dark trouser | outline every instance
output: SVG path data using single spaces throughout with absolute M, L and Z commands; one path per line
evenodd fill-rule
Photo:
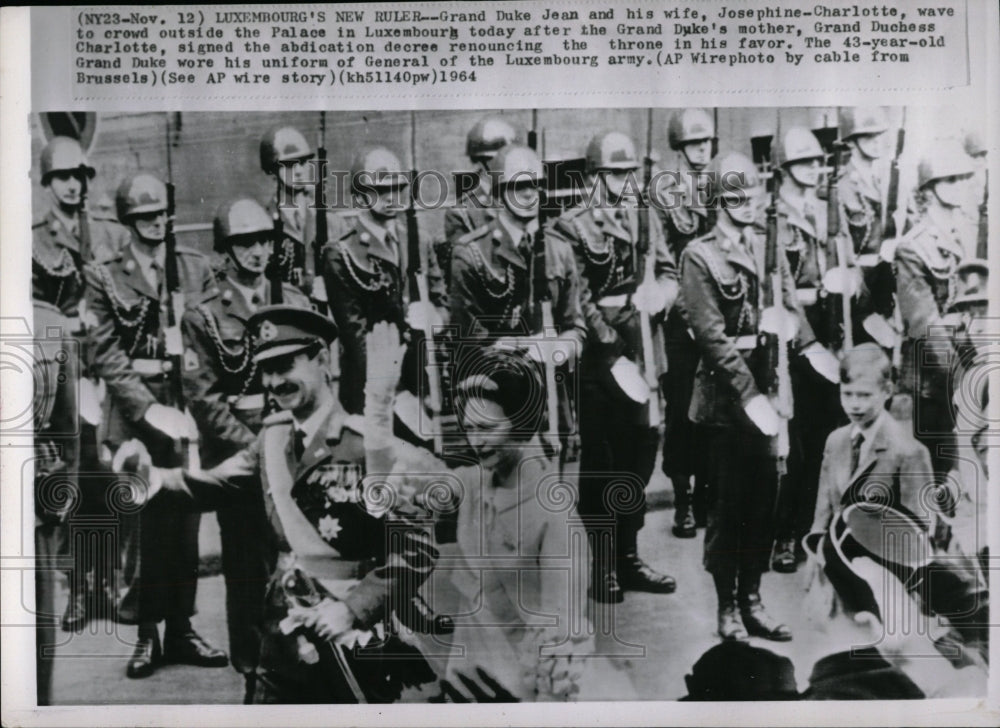
M 797 540 L 806 534 L 811 525 L 815 509 L 820 471 L 826 440 L 830 433 L 845 421 L 839 402 L 839 387 L 814 371 L 805 357 L 795 357 L 789 362 L 794 401 L 794 418 L 789 424 L 791 445 L 788 463 L 788 471 L 779 495 L 775 527 L 778 540 Z
M 134 513 L 124 517 L 124 579 L 128 588 L 119 605 L 119 620 L 124 623 L 137 624 L 149 624 L 167 620 L 182 623 L 194 614 L 198 572 L 198 536 L 200 513 L 193 513 L 162 492 Z
M 265 592 L 273 564 L 270 541 L 267 537 L 269 528 L 263 502 L 258 493 L 256 498 L 249 498 L 221 506 L 217 512 L 221 540 L 222 566 L 226 587 L 226 612 L 230 655 L 234 668 L 241 673 L 253 672 L 259 659 Z
M 54 522 L 45 522 L 36 525 L 34 534 L 36 559 L 35 581 L 36 661 L 37 706 L 51 705 L 51 686 L 55 644 L 57 640 L 56 629 L 58 622 L 55 605 L 55 597 L 57 566 L 57 560 L 63 549 L 64 532 L 62 524 Z
M 578 511 L 592 539 L 603 533 L 606 546 L 599 551 L 609 556 L 611 565 L 616 558 L 635 552 L 637 535 L 643 524 L 646 507 L 645 489 L 653 472 L 658 444 L 658 432 L 645 424 L 644 407 L 630 400 L 611 383 L 586 377 L 582 379 L 579 411 L 581 446 Z M 613 535 L 607 536 L 612 527 Z M 598 561 L 599 553 L 593 556 Z
M 724 575 L 732 580 L 734 588 L 737 581 L 751 581 L 768 570 L 773 536 L 773 511 L 777 482 L 775 459 L 771 456 L 769 439 L 758 432 L 736 426 L 707 426 L 711 456 L 709 463 L 709 477 L 715 496 L 709 510 L 705 538 L 703 563 L 707 571 L 718 577 Z
M 667 403 L 666 407 L 662 470 L 672 481 L 677 505 L 689 505 L 690 487 L 680 488 L 674 479 L 679 477 L 687 485 L 692 475 L 696 476 L 696 485 L 704 481 L 706 464 L 703 438 L 696 424 L 689 419 L 688 413 L 698 361 L 700 357 L 697 346 L 688 334 L 686 325 L 677 312 L 672 312 L 666 324 L 666 353 L 669 367 L 664 379 L 664 389 Z
M 936 481 L 941 484 L 956 464 L 957 439 L 955 432 L 956 423 L 954 410 L 946 394 L 942 393 L 939 397 L 916 397 L 914 401 L 913 418 L 913 429 L 915 438 L 928 449 Z

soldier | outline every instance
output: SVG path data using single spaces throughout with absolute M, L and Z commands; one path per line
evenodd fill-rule
M 282 279 L 300 289 L 306 294 L 322 302 L 326 300 L 325 291 L 316 282 L 317 273 L 314 269 L 314 256 L 310 254 L 316 233 L 316 212 L 313 208 L 317 170 L 308 162 L 315 157 L 315 153 L 301 132 L 293 127 L 286 126 L 272 129 L 260 141 L 260 162 L 262 171 L 274 179 L 275 193 L 267 205 L 269 212 L 279 221 L 285 238 L 282 246 L 283 254 L 280 263 Z
M 74 493 L 67 498 L 66 489 L 75 490 L 78 486 L 79 454 L 77 399 L 78 361 L 68 321 L 54 304 L 35 299 L 33 328 L 35 341 L 34 356 L 34 468 L 36 639 L 37 705 L 42 706 L 51 704 L 51 678 L 56 640 L 54 619 L 57 563 L 64 549 L 66 515 L 80 505 L 79 495 Z
M 988 258 L 988 217 L 987 213 L 988 199 L 988 150 L 981 135 L 975 131 L 966 132 L 963 142 L 964 149 L 971 159 L 974 170 L 973 178 L 969 186 L 970 190 L 969 198 L 963 206 L 966 212 L 970 229 L 965 237 L 966 251 L 967 256 L 983 259 Z
M 434 678 L 418 652 L 390 632 L 390 611 L 409 603 L 430 572 L 437 554 L 418 511 L 400 499 L 386 499 L 377 485 L 361 486 L 365 470 L 364 420 L 345 413 L 331 388 L 330 347 L 338 332 L 335 323 L 318 313 L 280 304 L 259 309 L 246 323 L 254 347 L 252 356 L 265 390 L 282 411 L 265 418 L 259 438 L 249 447 L 208 471 L 157 471 L 168 496 L 179 496 L 205 510 L 263 492 L 269 528 L 260 537 L 270 539 L 277 551 L 277 564 L 266 592 L 255 703 L 392 702 L 406 684 L 417 684 Z
M 840 111 L 839 140 L 849 150 L 849 158 L 838 182 L 838 196 L 840 204 L 842 227 L 850 232 L 855 262 L 862 268 L 867 295 L 856 309 L 855 317 L 860 324 L 871 314 L 878 314 L 886 323 L 892 319 L 894 304 L 894 285 L 891 267 L 880 255 L 883 238 L 883 216 L 885 204 L 885 182 L 878 172 L 878 161 L 885 153 L 884 133 L 888 130 L 888 120 L 884 111 L 878 107 L 866 108 L 850 108 Z M 866 339 L 864 335 L 869 329 L 876 331 L 870 324 L 856 327 L 856 343 L 862 340 L 875 340 L 885 347 L 888 343 L 883 336 L 873 334 Z
M 112 453 L 133 437 L 147 446 L 155 465 L 168 465 L 177 457 L 178 443 L 197 440 L 197 430 L 189 415 L 168 404 L 179 397 L 170 387 L 173 362 L 167 358 L 166 324 L 169 293 L 166 284 L 167 192 L 164 183 L 150 173 L 138 172 L 123 180 L 116 197 L 119 218 L 129 227 L 132 240 L 107 262 L 92 264 L 86 268 L 87 304 L 96 321 L 90 337 L 97 375 L 105 380 L 109 392 L 100 440 Z M 194 613 L 198 557 L 198 514 L 184 513 L 169 503 L 151 501 L 129 519 L 127 539 L 124 547 L 128 588 L 119 605 L 119 621 L 139 625 L 139 640 L 127 667 L 127 676 L 137 678 L 152 674 L 160 658 L 204 666 L 226 666 L 226 654 L 210 646 L 191 627 L 190 616 Z M 215 278 L 205 257 L 193 250 L 178 248 L 176 261 L 180 290 L 193 302 L 215 290 Z M 162 653 L 157 623 L 167 620 Z
M 581 475 L 579 511 L 591 538 L 594 560 L 590 594 L 596 602 L 621 603 L 624 589 L 668 594 L 676 589 L 675 579 L 651 569 L 638 555 L 637 537 L 644 520 L 645 490 L 654 469 L 659 432 L 649 424 L 649 398 L 659 407 L 659 396 L 640 375 L 637 362 L 643 360 L 643 345 L 640 334 L 640 315 L 648 315 L 655 331 L 678 297 L 676 266 L 654 212 L 627 207 L 639 191 L 635 172 L 641 166 L 632 140 L 618 131 L 594 136 L 586 151 L 589 182 L 604 207 L 587 205 L 572 209 L 553 223 L 549 237 L 567 242 L 574 251 L 580 276 L 580 301 L 587 330 L 587 343 L 580 365 L 580 401 Z M 639 241 L 640 214 L 648 214 L 648 241 Z M 663 359 L 663 342 L 654 338 L 652 356 Z M 609 544 L 603 532 L 610 523 L 614 530 Z M 652 275 L 644 273 L 652 256 Z
M 779 415 L 756 378 L 767 374 L 755 370 L 763 355 L 756 353 L 762 304 L 763 265 L 765 241 L 753 229 L 761 189 L 759 173 L 751 160 L 735 152 L 712 161 L 712 199 L 722 203 L 714 231 L 688 245 L 681 260 L 681 294 L 684 311 L 701 353 L 690 410 L 690 419 L 705 426 L 710 453 L 710 486 L 716 494 L 710 507 L 705 542 L 704 566 L 713 575 L 718 599 L 718 631 L 723 640 L 746 639 L 748 634 L 781 641 L 791 640 L 790 630 L 766 613 L 759 591 L 761 576 L 768 568 L 773 533 L 772 513 L 778 477 L 770 439 L 779 432 Z M 786 261 L 777 260 L 781 270 L 783 306 L 800 318 L 799 347 L 812 341 L 812 334 L 795 297 L 794 285 Z
M 929 449 L 936 477 L 941 483 L 954 464 L 955 427 L 949 373 L 954 352 L 951 338 L 942 329 L 942 318 L 956 294 L 957 270 L 965 255 L 958 228 L 967 185 L 973 173 L 971 160 L 956 142 L 942 142 L 934 152 L 921 160 L 918 166 L 917 202 L 920 212 L 912 228 L 899 242 L 895 249 L 895 264 L 899 305 L 905 331 L 901 354 L 900 391 L 913 397 L 914 436 Z
M 273 224 L 266 210 L 254 200 L 246 197 L 227 201 L 219 207 L 214 220 L 214 251 L 226 258 L 228 275 L 218 282 L 218 293 L 186 310 L 181 327 L 188 356 L 184 374 L 185 396 L 199 430 L 204 466 L 213 467 L 256 441 L 265 408 L 264 390 L 252 358 L 246 328 L 247 321 L 256 310 L 271 300 L 270 284 L 264 274 L 273 246 Z M 248 497 L 221 504 L 217 510 L 221 539 L 223 573 L 226 581 L 226 607 L 232 665 L 246 679 L 245 703 L 251 701 L 260 646 L 258 625 L 262 616 L 265 586 L 274 560 L 262 535 L 268 526 L 262 499 Z M 283 303 L 306 310 L 310 308 L 309 298 L 287 282 L 283 287 Z
M 106 260 L 130 239 L 127 230 L 118 223 L 90 214 L 86 206 L 86 189 L 97 172 L 88 162 L 79 141 L 57 135 L 43 150 L 40 161 L 41 182 L 47 205 L 44 214 L 32 226 L 32 286 L 34 299 L 54 304 L 68 319 L 67 324 L 78 339 L 85 338 L 86 307 L 84 303 L 84 266 L 94 260 Z M 84 377 L 79 384 L 80 408 L 80 471 L 87 474 L 79 483 L 81 499 L 77 514 L 98 515 L 106 514 L 105 493 L 107 482 L 99 462 L 96 435 L 102 398 L 101 385 L 90 374 L 85 350 L 80 364 Z M 61 624 L 64 631 L 81 631 L 91 616 L 98 616 L 107 605 L 113 574 L 105 574 L 95 549 L 71 548 L 74 566 L 67 574 L 72 589 Z
M 323 256 L 323 274 L 332 316 L 339 329 L 342 355 L 341 368 L 340 401 L 350 414 L 362 414 L 364 402 L 365 358 L 364 335 L 376 321 L 394 322 L 402 331 L 408 320 L 413 328 L 420 328 L 416 319 L 416 293 L 407 286 L 408 248 L 403 244 L 405 232 L 398 223 L 399 213 L 404 210 L 403 196 L 409 183 L 398 157 L 385 147 L 371 147 L 361 151 L 352 164 L 352 189 L 357 210 L 344 218 L 345 232 L 325 248 Z M 439 272 L 431 259 L 428 273 L 432 303 L 441 322 L 445 319 L 445 296 Z
M 839 334 L 834 328 L 840 310 L 822 286 L 827 267 L 827 206 L 816 195 L 824 158 L 824 152 L 814 134 L 806 127 L 791 127 L 786 130 L 777 148 L 778 158 L 776 162 L 783 174 L 777 208 L 778 232 L 796 290 L 796 296 L 819 343 L 830 348 L 838 348 Z M 829 434 L 842 423 L 835 370 L 832 380 L 819 373 L 804 358 L 796 358 L 789 363 L 794 396 L 793 453 L 789 459 L 788 487 L 781 489 L 776 524 L 776 544 L 771 566 L 780 573 L 794 573 L 797 567 L 796 545 L 807 532 L 814 508 L 824 445 Z
M 502 148 L 510 144 L 524 144 L 524 134 L 502 117 L 489 116 L 479 120 L 468 133 L 466 143 L 466 154 L 474 165 L 478 186 L 464 193 L 455 206 L 446 210 L 444 218 L 444 242 L 435 247 L 439 264 L 446 277 L 446 283 L 450 286 L 450 264 L 451 246 L 458 238 L 479 228 L 495 215 L 492 193 L 492 182 L 489 176 L 489 163 Z
M 688 409 L 698 358 L 698 353 L 679 308 L 675 306 L 668 315 L 664 329 L 667 361 L 669 365 L 664 384 L 667 405 L 662 468 L 674 487 L 675 511 L 672 532 L 679 538 L 693 538 L 696 534 L 696 525 L 704 526 L 705 486 L 704 477 L 705 459 L 695 427 L 688 417 Z M 671 149 L 677 152 L 676 166 L 659 176 L 667 185 L 657 185 L 651 193 L 656 197 L 667 243 L 676 261 L 690 241 L 709 232 L 713 223 L 712 210 L 704 206 L 704 185 L 707 179 L 702 173 L 712 158 L 717 139 L 713 118 L 703 109 L 691 108 L 673 112 L 668 123 L 668 138 Z

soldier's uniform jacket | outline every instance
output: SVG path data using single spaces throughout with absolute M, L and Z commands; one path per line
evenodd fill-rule
M 316 227 L 317 211 L 310 206 L 314 203 L 311 198 L 303 194 L 295 201 L 302 202 L 302 206 L 291 208 L 278 206 L 276 197 L 272 197 L 266 206 L 267 211 L 273 216 L 278 209 L 281 218 L 283 236 L 281 263 L 282 279 L 287 283 L 292 283 L 296 248 L 300 246 L 304 254 L 302 278 L 297 287 L 308 296 L 312 294 L 314 279 L 321 273 L 315 270 L 315 256 L 313 246 L 316 239 Z M 336 216 L 332 211 L 326 211 L 329 240 L 335 240 Z
M 693 195 L 699 174 L 693 170 L 681 153 L 678 160 L 678 168 L 669 174 L 658 175 L 662 182 L 650 191 L 660 202 L 656 207 L 661 219 L 666 239 L 675 260 L 679 260 L 684 249 L 689 242 L 708 233 L 712 228 L 714 220 L 714 211 L 698 204 Z
M 188 308 L 182 320 L 182 331 L 185 347 L 184 383 L 186 400 L 200 431 L 203 463 L 207 468 L 229 457 L 253 442 L 260 427 L 265 404 L 261 380 L 250 355 L 251 346 L 246 333 L 246 322 L 256 308 L 270 303 L 270 283 L 264 282 L 260 299 L 254 307 L 231 279 L 225 278 L 218 282 L 218 291 Z M 283 300 L 284 304 L 310 308 L 310 301 L 300 290 L 289 284 L 283 284 Z
M 32 284 L 33 298 L 55 304 L 67 317 L 74 318 L 79 315 L 79 305 L 84 295 L 83 267 L 94 260 L 101 261 L 113 257 L 130 239 L 128 229 L 116 222 L 89 215 L 87 222 L 90 238 L 90 255 L 87 260 L 81 260 L 79 221 L 70 229 L 65 221 L 50 208 L 45 214 L 32 224 Z
M 598 369 L 608 369 L 618 357 L 624 355 L 638 362 L 642 357 L 639 314 L 631 302 L 631 296 L 642 281 L 646 254 L 654 255 L 656 281 L 667 291 L 666 313 L 671 309 L 677 297 L 677 272 L 675 260 L 668 247 L 656 212 L 649 208 L 649 252 L 644 254 L 638 248 L 639 210 L 589 207 L 579 207 L 569 211 L 552 223 L 549 237 L 566 241 L 574 253 L 580 280 L 580 303 L 587 330 L 587 341 L 583 356 L 599 364 Z M 659 358 L 658 367 L 663 370 L 663 346 L 656 346 L 654 354 Z M 654 332 L 662 322 L 662 312 L 654 321 Z
M 531 289 L 534 266 L 533 240 L 515 240 L 497 216 L 491 221 L 457 240 L 452 251 L 451 322 L 462 341 L 477 340 L 489 343 L 502 336 L 525 336 L 542 331 L 541 307 L 531 308 Z M 579 281 L 571 250 L 565 241 L 556 236 L 545 234 L 545 263 L 554 323 L 559 333 L 574 333 L 582 347 L 585 331 L 583 317 L 579 302 Z
M 409 601 L 429 575 L 438 556 L 429 535 L 430 518 L 398 493 L 395 498 L 362 482 L 365 468 L 364 423 L 362 417 L 347 415 L 335 405 L 305 445 L 302 457 L 296 461 L 293 451 L 295 425 L 289 412 L 280 412 L 267 418 L 256 442 L 211 471 L 186 477 L 194 495 L 204 509 L 234 486 L 262 487 L 273 539 L 280 557 L 268 591 L 261 668 L 295 673 L 308 667 L 299 662 L 295 636 L 283 634 L 278 625 L 287 613 L 288 597 L 283 586 L 290 572 L 298 567 L 316 592 L 330 595 L 344 602 L 354 615 L 356 629 L 369 630 L 388 617 L 389 610 Z
M 883 238 L 882 215 L 882 191 L 880 182 L 875 178 L 861 172 L 852 164 L 848 164 L 838 181 L 838 191 L 843 229 L 849 230 L 853 243 L 854 253 L 858 256 L 870 256 L 857 261 L 867 268 L 873 265 L 879 254 Z
M 96 322 L 88 334 L 96 375 L 106 381 L 109 395 L 106 399 L 101 438 L 113 448 L 133 436 L 133 425 L 141 420 L 149 406 L 155 403 L 168 404 L 170 399 L 168 381 L 169 361 L 166 357 L 164 330 L 167 322 L 167 292 L 154 290 L 143 274 L 140 264 L 133 251 L 133 243 L 129 243 L 105 263 L 92 263 L 85 269 L 87 305 Z M 178 246 L 176 250 L 180 285 L 187 298 L 186 304 L 191 306 L 215 290 L 216 280 L 208 260 L 197 251 Z
M 451 252 L 458 239 L 487 224 L 496 217 L 497 211 L 493 206 L 494 202 L 489 192 L 480 186 L 466 194 L 459 203 L 444 212 L 444 240 L 435 243 L 434 248 L 436 259 L 444 276 L 446 288 L 450 290 L 451 270 Z
M 732 241 L 717 226 L 711 233 L 689 244 L 682 258 L 681 304 L 701 353 L 689 413 L 692 421 L 705 424 L 738 424 L 748 422 L 742 408 L 751 399 L 762 392 L 757 379 L 763 375 L 756 357 L 758 326 L 763 303 L 761 299 L 766 240 L 760 233 L 750 228 L 745 231 L 746 242 Z M 784 307 L 798 315 L 800 326 L 794 345 L 800 349 L 814 340 L 812 330 L 797 301 L 793 280 L 786 261 L 779 260 L 782 276 L 782 299 Z
M 389 226 L 394 242 L 375 229 L 366 214 L 359 212 L 338 217 L 337 225 L 343 232 L 329 243 L 323 251 L 323 275 L 331 314 L 338 327 L 341 346 L 341 401 L 350 413 L 360 414 L 364 405 L 365 353 L 365 335 L 376 322 L 389 321 L 404 331 L 408 303 L 419 298 L 407 280 L 408 252 L 405 222 L 401 219 L 394 220 Z M 427 275 L 431 302 L 442 309 L 447 303 L 442 278 L 432 255 L 427 255 L 428 265 Z
M 902 349 L 903 359 L 900 380 L 901 387 L 908 391 L 918 383 L 922 396 L 932 396 L 943 391 L 946 386 L 953 347 L 951 341 L 942 332 L 929 336 L 933 326 L 942 324 L 941 318 L 956 294 L 958 281 L 957 268 L 965 254 L 957 232 L 944 230 L 927 216 L 923 216 L 899 242 L 895 250 L 894 264 L 897 281 L 897 294 L 905 331 Z
M 77 401 L 78 364 L 76 347 L 69 330 L 69 323 L 56 306 L 47 302 L 35 300 L 33 327 L 34 335 L 33 370 L 34 394 L 35 516 L 43 520 L 60 519 L 73 504 L 73 498 L 65 499 L 66 487 L 74 488 L 77 480 L 79 460 L 79 447 Z

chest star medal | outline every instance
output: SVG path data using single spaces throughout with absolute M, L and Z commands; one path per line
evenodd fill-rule
M 339 523 L 339 519 L 329 516 L 324 516 L 318 523 L 318 529 L 321 537 L 325 540 L 329 541 L 337 538 L 342 528 Z

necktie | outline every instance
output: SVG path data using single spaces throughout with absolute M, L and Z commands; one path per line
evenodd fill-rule
M 162 276 L 161 265 L 157 260 L 153 260 L 150 265 L 150 268 L 152 276 L 152 288 L 157 292 L 158 297 L 162 298 Z
M 861 448 L 864 441 L 864 436 L 862 432 L 858 432 L 852 437 L 851 446 L 851 473 L 856 471 L 859 463 Z
M 811 202 L 807 201 L 803 205 L 802 211 L 805 218 L 810 224 L 815 232 L 817 226 L 815 213 L 815 209 Z
M 304 454 L 305 448 L 305 435 L 304 431 L 295 427 L 293 437 L 293 454 L 297 462 L 301 460 Z

